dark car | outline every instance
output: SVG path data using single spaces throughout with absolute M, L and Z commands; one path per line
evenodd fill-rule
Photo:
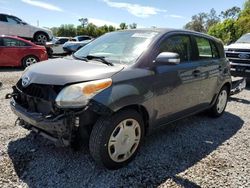
M 6 66 L 17 67 L 21 66 L 24 67 L 24 68 L 40 61 L 48 60 L 48 56 L 46 50 L 44 46 L 37 45 L 31 42 L 18 37 L 12 36 L 7 36 L 3 35 L 1 36 L 0 37 L 0 66 Z
M 12 110 L 20 119 L 20 125 L 65 146 L 89 143 L 89 150 L 96 162 L 110 169 L 117 169 L 129 163 L 135 156 L 145 135 L 158 127 L 199 112 L 206 110 L 214 117 L 218 117 L 222 115 L 226 107 L 231 85 L 230 66 L 225 56 L 222 43 L 218 40 L 210 36 L 192 31 L 165 29 L 137 29 L 113 32 L 103 35 L 79 50 L 72 57 L 50 60 L 44 63 L 35 65 L 28 68 L 14 87 L 14 92 L 7 97 L 12 96 L 11 105 Z

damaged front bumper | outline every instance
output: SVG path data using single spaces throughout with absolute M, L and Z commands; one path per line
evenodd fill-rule
M 239 93 L 245 89 L 246 87 L 246 79 L 244 78 L 239 78 L 241 79 L 236 79 L 232 81 L 232 88 L 230 94 L 230 95 L 234 95 Z
M 40 113 L 29 112 L 24 108 L 20 105 L 12 98 L 10 105 L 13 112 L 19 117 L 20 121 L 19 120 L 19 125 L 27 129 L 33 130 L 33 131 L 42 136 L 56 143 L 56 145 L 65 146 L 69 146 L 73 140 L 74 138 L 74 134 L 79 126 L 79 117 L 76 116 L 82 112 L 70 113 L 66 113 L 55 116 L 44 116 Z

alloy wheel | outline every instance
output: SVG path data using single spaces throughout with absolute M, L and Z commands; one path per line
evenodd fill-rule
M 37 63 L 37 62 L 36 58 L 32 57 L 28 57 L 25 62 L 26 67 L 27 67 L 35 63 Z

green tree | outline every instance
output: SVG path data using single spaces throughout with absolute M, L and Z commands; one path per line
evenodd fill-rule
M 231 8 L 226 10 L 227 11 L 222 11 L 220 15 L 223 19 L 237 19 L 241 11 L 241 9 L 239 7 L 235 6 Z
M 199 13 L 199 14 L 192 16 L 192 17 L 191 21 L 187 23 L 184 27 L 186 29 L 193 30 L 199 32 L 206 32 L 205 25 L 206 20 L 207 18 L 207 14 L 205 13 Z
M 135 23 L 133 23 L 129 25 L 129 28 L 132 29 L 136 29 L 137 28 L 137 24 Z
M 128 25 L 126 23 L 122 22 L 123 23 L 119 23 L 121 24 L 119 25 L 121 30 L 123 30 L 128 29 Z
M 62 25 L 58 28 L 57 35 L 58 36 L 70 37 L 74 37 L 76 34 L 76 29 L 74 25 L 72 24 L 64 24 Z
M 214 25 L 209 29 L 208 34 L 216 37 L 221 39 L 225 44 L 229 44 L 229 43 L 233 42 L 239 37 L 237 31 L 238 28 L 234 19 L 227 19 L 222 22 Z
M 209 29 L 212 26 L 220 22 L 220 18 L 219 17 L 214 9 L 211 9 L 209 13 L 205 13 L 203 12 L 193 16 L 192 17 L 191 21 L 187 23 L 184 27 L 186 29 L 193 30 L 198 32 L 202 32 L 206 33 Z

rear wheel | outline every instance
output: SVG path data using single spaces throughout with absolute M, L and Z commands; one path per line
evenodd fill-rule
M 35 42 L 37 42 L 41 44 L 44 44 L 49 40 L 46 34 L 42 32 L 38 32 L 40 33 L 35 34 L 34 38 Z
M 216 101 L 214 105 L 210 110 L 212 116 L 215 117 L 220 117 L 224 112 L 227 105 L 228 99 L 229 94 L 228 89 L 225 85 L 220 91 L 217 97 Z
M 141 116 L 137 111 L 133 110 L 125 110 L 117 113 L 110 117 L 102 117 L 98 120 L 94 126 L 90 136 L 89 148 L 92 156 L 97 163 L 109 169 L 117 169 L 122 167 L 127 164 L 135 157 L 138 150 L 142 141 L 144 134 L 144 125 Z
M 38 59 L 36 57 L 32 56 L 29 56 L 25 57 L 22 61 L 22 66 L 25 68 L 33 64 L 38 62 Z

